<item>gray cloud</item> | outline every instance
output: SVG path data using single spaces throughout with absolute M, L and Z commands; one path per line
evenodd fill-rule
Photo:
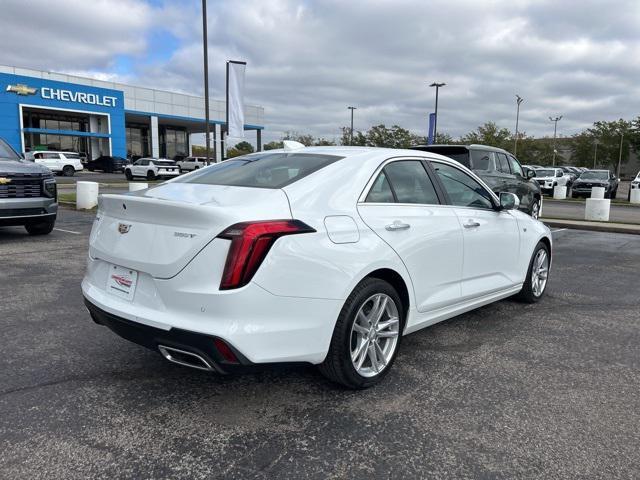
M 281 0 L 210 2 L 209 14 L 211 82 L 212 96 L 221 97 L 224 90 L 224 64 L 227 59 L 247 60 L 247 102 L 265 105 L 267 141 L 290 129 L 333 138 L 349 120 L 348 104 L 357 106 L 355 126 L 361 130 L 378 123 L 399 124 L 424 135 L 429 111 L 433 109 L 434 93 L 427 84 L 437 79 L 448 84 L 441 92 L 439 129 L 457 137 L 489 119 L 512 129 L 515 121 L 515 93 L 522 95 L 521 128 L 534 135 L 548 135 L 552 130 L 548 115 L 564 115 L 558 129 L 561 134 L 572 134 L 600 119 L 632 118 L 640 114 L 640 6 L 636 0 L 588 1 L 435 1 L 329 0 L 323 1 Z M 20 55 L 30 66 L 108 72 L 110 58 L 119 54 L 139 55 L 145 47 L 142 34 L 135 36 L 136 29 L 167 27 L 183 43 L 167 62 L 142 65 L 132 73 L 133 83 L 202 94 L 201 30 L 198 3 L 168 2 L 165 6 L 151 9 L 135 2 L 127 2 L 133 10 L 120 7 L 92 26 L 105 41 L 95 45 L 94 58 L 71 25 L 78 26 L 84 20 L 60 15 L 41 23 L 21 22 L 22 39 L 41 34 L 57 41 L 57 52 L 32 48 Z M 41 4 L 42 11 L 67 8 L 58 5 Z M 2 53 L 2 63 L 25 64 L 12 57 L 8 62 Z

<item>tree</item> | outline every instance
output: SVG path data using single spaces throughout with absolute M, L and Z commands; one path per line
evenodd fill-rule
M 354 131 L 352 145 L 357 146 L 367 146 L 391 148 L 408 148 L 415 145 L 427 143 L 425 138 L 414 134 L 408 130 L 396 125 L 389 128 L 382 124 L 372 127 L 364 133 L 359 131 Z M 342 127 L 342 133 L 340 143 L 345 146 L 350 144 L 350 127 Z
M 283 142 L 281 141 L 272 141 L 265 144 L 264 143 L 263 149 L 266 150 L 270 150 L 283 148 Z
M 479 144 L 497 147 L 507 150 L 511 150 L 513 146 L 513 134 L 506 128 L 499 128 L 495 122 L 487 122 L 476 129 L 461 137 L 461 143 L 466 144 Z
M 619 159 L 624 165 L 629 159 L 629 153 L 632 148 L 636 149 L 640 139 L 640 135 L 638 131 L 638 120 L 630 121 L 620 119 L 615 121 L 597 121 L 589 128 L 573 137 L 572 153 L 574 161 L 579 165 L 592 166 L 595 152 L 595 145 L 597 140 L 597 165 L 616 171 Z
M 254 152 L 254 148 L 250 143 L 246 141 L 238 142 L 234 147 L 227 149 L 227 158 L 231 158 L 252 153 Z

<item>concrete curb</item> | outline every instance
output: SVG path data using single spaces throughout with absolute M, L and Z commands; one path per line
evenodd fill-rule
M 640 224 L 638 225 L 620 223 L 610 222 L 594 222 L 575 220 L 554 219 L 540 218 L 541 221 L 550 227 L 557 228 L 577 229 L 591 231 L 615 233 L 624 233 L 640 235 Z

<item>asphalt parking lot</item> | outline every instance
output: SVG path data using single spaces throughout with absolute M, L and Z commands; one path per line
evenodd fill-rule
M 306 367 L 234 377 L 219 377 L 169 364 L 159 354 L 131 344 L 91 321 L 83 306 L 80 291 L 92 215 L 63 209 L 56 230 L 48 237 L 30 237 L 20 228 L 0 228 L 2 355 L 0 359 L 0 478 L 21 478 L 402 478 L 638 478 L 640 474 L 640 236 L 563 230 L 555 233 L 555 263 L 545 299 L 537 305 L 523 305 L 507 299 L 405 337 L 394 369 L 381 386 L 362 392 L 345 391 L 325 380 L 314 368 Z

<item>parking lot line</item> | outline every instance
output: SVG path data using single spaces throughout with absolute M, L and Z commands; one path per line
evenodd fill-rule
M 81 232 L 79 232 L 68 230 L 58 228 L 54 228 L 54 230 L 77 235 L 81 234 Z

